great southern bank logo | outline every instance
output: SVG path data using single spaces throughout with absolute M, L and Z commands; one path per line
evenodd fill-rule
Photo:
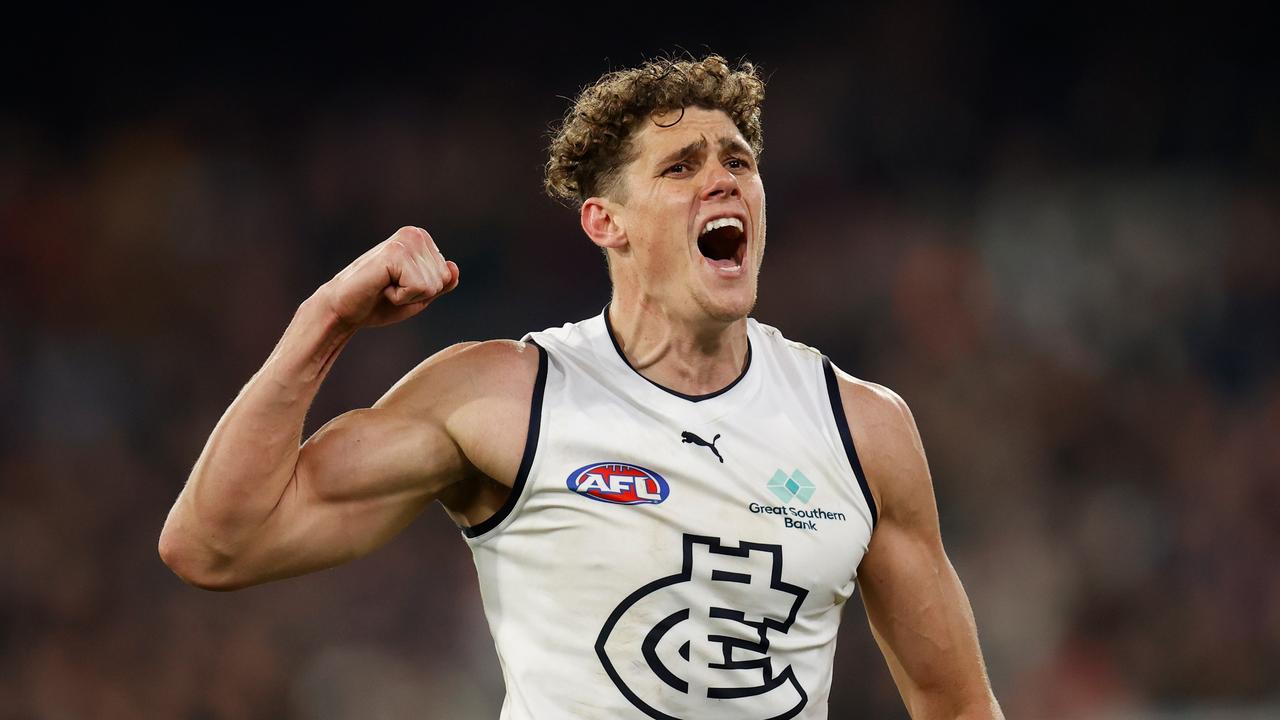
M 609 616 L 596 639 L 595 650 L 606 673 L 629 702 L 650 717 L 659 720 L 785 720 L 801 713 L 809 697 L 790 663 L 785 640 L 809 591 L 784 581 L 783 546 L 743 541 L 735 546 L 716 537 L 683 534 L 680 571 L 640 587 L 622 600 Z
M 636 465 L 617 462 L 600 462 L 584 466 L 573 471 L 568 477 L 566 483 L 570 490 L 598 501 L 616 504 L 632 505 L 641 504 L 659 504 L 669 497 L 670 489 L 667 481 L 658 473 Z
M 767 482 L 766 487 L 781 505 L 766 505 L 751 501 L 746 507 L 752 514 L 777 516 L 786 528 L 815 532 L 820 530 L 819 520 L 825 520 L 843 522 L 847 520 L 845 513 L 820 507 L 809 508 L 793 506 L 792 501 L 798 501 L 799 506 L 808 505 L 815 492 L 815 485 L 798 469 L 788 474 L 779 468 Z
M 767 488 L 784 504 L 789 504 L 793 498 L 803 503 L 807 504 L 815 491 L 815 485 L 798 469 L 794 470 L 790 476 L 778 469 L 768 482 Z

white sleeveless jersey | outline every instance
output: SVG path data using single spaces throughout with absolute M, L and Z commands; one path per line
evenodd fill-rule
M 653 384 L 629 366 L 603 316 L 528 336 L 541 350 L 526 447 L 510 498 L 492 519 L 463 531 L 473 552 L 487 617 L 508 688 L 501 719 L 632 718 L 753 720 L 826 717 L 838 623 L 875 524 L 876 511 L 855 453 L 830 364 L 812 348 L 787 340 L 775 329 L 748 319 L 748 365 L 736 382 L 714 394 L 692 398 Z

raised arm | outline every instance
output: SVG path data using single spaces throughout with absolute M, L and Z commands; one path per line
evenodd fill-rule
M 914 720 L 931 720 L 935 718 L 1003 719 L 987 678 L 970 603 L 942 545 L 935 499 L 923 448 L 912 414 L 900 397 L 885 388 L 840 374 L 841 394 L 858 454 L 879 509 L 879 519 L 868 551 L 859 568 L 859 584 L 871 627 L 909 712 Z
M 236 397 L 214 429 L 170 513 L 158 546 L 163 560 L 186 582 L 209 589 L 233 589 L 331 566 L 366 553 L 399 531 L 431 500 L 469 473 L 471 466 L 446 427 L 459 400 L 454 376 L 461 372 L 451 360 L 469 349 L 464 346 L 446 350 L 413 372 L 374 407 L 351 412 L 334 419 L 301 445 L 303 419 L 321 384 L 343 347 L 360 328 L 397 322 L 412 316 L 458 284 L 458 266 L 444 259 L 428 234 L 418 228 L 403 228 L 348 266 L 301 305 L 272 354 Z

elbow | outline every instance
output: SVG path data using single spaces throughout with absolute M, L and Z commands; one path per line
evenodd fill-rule
M 940 694 L 930 697 L 919 696 L 907 703 L 912 717 L 929 718 L 946 718 L 950 720 L 1003 720 L 1004 717 L 998 703 L 988 687 L 961 695 L 955 693 L 949 694 Z
M 161 559 L 167 567 L 185 583 L 202 590 L 225 592 L 240 589 L 251 584 L 240 580 L 231 570 L 229 559 L 210 549 L 202 546 L 187 534 L 175 529 L 167 524 L 161 534 L 158 543 L 158 551 Z

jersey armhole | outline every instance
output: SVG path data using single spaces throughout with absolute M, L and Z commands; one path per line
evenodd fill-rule
M 826 384 L 834 420 L 850 466 L 860 488 L 870 513 L 873 531 L 878 519 L 878 514 L 875 502 L 866 480 L 852 437 L 834 369 L 829 359 L 824 355 L 822 359 Z
M 526 340 L 538 350 L 538 368 L 531 399 L 529 421 L 525 444 L 520 464 L 510 492 L 500 509 L 487 519 L 475 525 L 460 528 L 464 536 L 471 542 L 495 529 L 505 521 L 515 508 L 523 494 L 538 446 L 542 413 L 543 400 L 548 371 L 548 352 L 533 339 Z

